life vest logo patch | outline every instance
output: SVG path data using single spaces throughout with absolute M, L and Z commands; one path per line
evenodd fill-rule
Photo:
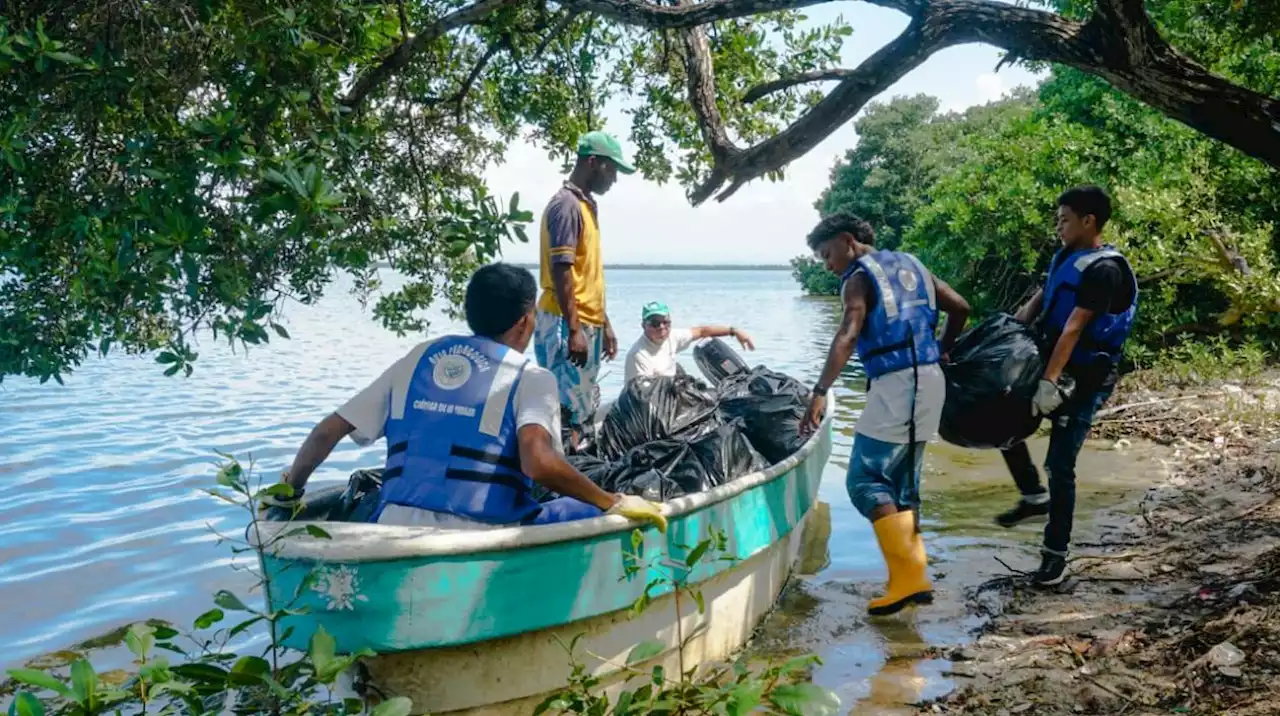
M 917 290 L 918 286 L 918 278 L 916 273 L 908 268 L 900 268 L 897 274 L 897 278 L 904 291 L 909 292 L 913 292 Z
M 437 386 L 446 390 L 453 390 L 461 387 L 468 381 L 472 373 L 472 365 L 470 360 L 463 355 L 453 354 L 438 355 L 433 362 L 432 377 Z

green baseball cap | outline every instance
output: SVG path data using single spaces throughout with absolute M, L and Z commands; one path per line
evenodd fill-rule
M 655 316 L 666 317 L 670 317 L 670 310 L 665 303 L 658 301 L 654 301 L 644 305 L 642 309 L 642 321 L 646 321 Z
M 577 154 L 581 157 L 594 156 L 600 156 L 610 159 L 616 164 L 618 171 L 624 174 L 632 174 L 636 171 L 633 166 L 625 161 L 620 143 L 611 135 L 602 131 L 592 131 L 581 136 L 578 142 Z

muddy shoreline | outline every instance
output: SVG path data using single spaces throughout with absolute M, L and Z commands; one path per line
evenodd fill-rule
M 1099 527 L 1097 540 L 1073 545 L 1070 580 L 1052 590 L 1033 587 L 1025 575 L 1010 572 L 966 591 L 967 608 L 986 619 L 967 643 L 935 649 L 935 655 L 953 661 L 949 674 L 960 686 L 947 697 L 916 705 L 919 714 L 1229 714 L 1245 716 L 1280 713 L 1280 374 L 1269 374 L 1244 382 L 1159 386 L 1140 379 L 1125 382 L 1096 422 L 1094 436 L 1114 441 L 1121 451 L 1129 438 L 1146 438 L 1174 448 L 1169 477 L 1134 500 L 1099 512 L 1092 518 Z

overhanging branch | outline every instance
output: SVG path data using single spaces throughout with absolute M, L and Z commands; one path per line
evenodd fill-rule
M 697 4 L 687 4 L 680 6 L 667 6 L 653 4 L 644 0 L 561 0 L 561 6 L 589 13 L 623 24 L 654 29 L 688 29 L 718 21 L 746 17 L 827 3 L 832 0 L 710 0 Z M 909 0 L 883 0 L 897 4 L 906 4 Z
M 425 46 L 457 28 L 477 23 L 504 6 L 515 4 L 518 0 L 481 0 L 440 18 L 430 26 L 402 42 L 378 65 L 360 76 L 342 103 L 349 107 L 356 107 L 371 93 L 395 73 L 407 65 Z
M 871 100 L 942 48 L 977 41 L 1002 48 L 1022 58 L 1064 64 L 1101 77 L 1119 89 L 1203 133 L 1280 168 L 1280 101 L 1227 82 L 1178 53 L 1162 39 L 1142 7 L 1142 0 L 1100 0 L 1097 14 L 1086 23 L 1075 22 L 1053 13 L 1021 7 L 997 0 L 868 0 L 874 4 L 910 11 L 914 19 L 902 34 L 853 70 L 822 70 L 777 80 L 751 89 L 746 96 L 747 102 L 805 82 L 841 79 L 830 94 L 777 135 L 754 146 L 717 155 L 710 176 L 689 195 L 695 206 L 714 195 L 722 202 L 745 183 L 779 169 L 808 152 L 855 115 Z M 724 127 L 703 127 L 704 133 L 724 134 Z M 617 4 L 623 0 L 590 0 Z M 718 7 L 737 3 L 721 2 Z
M 752 103 L 770 94 L 785 90 L 798 85 L 822 81 L 843 80 L 855 76 L 856 70 L 844 69 L 827 69 L 823 70 L 815 70 L 761 84 L 751 88 L 744 95 L 742 101 L 747 104 Z

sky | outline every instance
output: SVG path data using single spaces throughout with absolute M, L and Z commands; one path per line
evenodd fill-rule
M 832 166 L 858 139 L 851 122 L 834 132 L 822 144 L 787 167 L 784 181 L 756 180 L 722 203 L 711 200 L 696 208 L 688 203 L 682 187 L 673 181 L 661 186 L 638 175 L 623 176 L 598 203 L 605 264 L 636 263 L 694 264 L 783 264 L 796 255 L 807 253 L 803 238 L 819 217 L 812 204 L 828 183 Z M 1033 85 L 1038 78 L 1022 68 L 1005 66 L 995 73 L 1002 52 L 990 46 L 971 44 L 950 48 L 938 53 L 879 96 L 876 101 L 886 101 L 897 95 L 929 94 L 939 98 L 943 111 L 959 110 L 996 100 L 1019 85 Z M 558 164 L 531 143 L 513 143 L 503 164 L 490 168 L 486 175 L 491 190 L 504 200 L 518 190 L 523 208 L 533 211 L 539 223 L 544 205 L 565 179 Z M 844 44 L 842 66 L 851 68 L 898 35 L 908 25 L 905 14 L 860 2 L 841 2 L 811 8 L 806 14 L 815 22 L 829 22 L 842 13 L 855 32 Z M 506 244 L 503 260 L 534 263 L 538 262 L 537 232 L 533 230 L 530 244 Z M 629 154 L 626 117 L 619 111 L 606 109 L 606 129 L 616 134 Z

